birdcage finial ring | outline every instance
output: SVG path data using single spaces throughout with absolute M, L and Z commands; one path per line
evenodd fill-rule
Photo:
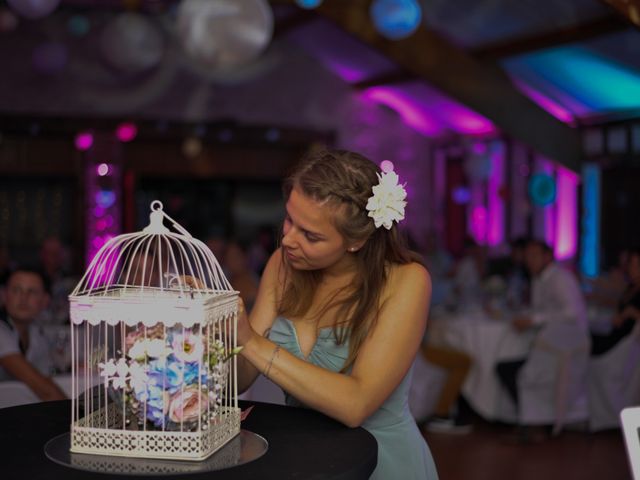
M 150 207 L 152 211 L 161 211 L 163 210 L 163 206 L 162 202 L 158 200 L 154 200 L 151 204 L 151 206 Z

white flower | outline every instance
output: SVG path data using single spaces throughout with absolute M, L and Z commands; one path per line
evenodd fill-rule
M 121 377 L 126 377 L 129 372 L 129 368 L 127 362 L 124 358 L 120 358 L 116 363 L 116 367 L 117 375 Z
M 141 339 L 136 341 L 127 353 L 130 358 L 139 361 L 143 361 L 147 356 L 153 358 L 163 358 L 171 352 L 167 348 L 163 339 Z
M 161 339 L 153 339 L 149 340 L 146 346 L 146 352 L 149 357 L 156 358 L 160 358 L 166 356 L 168 353 L 168 349 L 166 348 L 165 341 Z
M 372 188 L 373 195 L 369 199 L 366 208 L 369 212 L 368 216 L 373 218 L 376 229 L 383 225 L 387 230 L 391 229 L 394 221 L 399 222 L 404 219 L 406 191 L 404 185 L 400 185 L 398 175 L 392 171 L 377 174 L 380 183 Z
M 148 347 L 149 339 L 141 339 L 136 341 L 127 353 L 130 358 L 137 360 L 144 360 Z
M 126 387 L 126 377 L 116 376 L 115 375 L 112 379 L 113 388 L 117 389 L 121 389 Z
M 105 377 L 105 380 L 114 375 L 115 375 L 116 371 L 116 366 L 113 359 L 109 359 L 106 363 L 99 363 L 99 369 L 101 370 L 100 375 Z
M 175 335 L 172 344 L 174 356 L 184 362 L 197 362 L 201 361 L 204 351 L 204 346 L 201 337 L 188 331 L 185 331 L 184 335 L 180 334 Z
M 130 385 L 136 393 L 144 392 L 146 388 L 146 384 L 148 380 L 148 376 L 144 367 L 144 366 L 136 362 L 132 362 L 129 367 L 130 377 Z

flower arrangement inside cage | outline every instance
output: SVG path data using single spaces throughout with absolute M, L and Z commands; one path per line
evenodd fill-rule
M 113 358 L 98 364 L 100 375 L 110 398 L 122 408 L 127 428 L 133 430 L 192 431 L 208 428 L 210 423 L 216 423 L 225 392 L 231 354 L 226 352 L 224 343 L 213 335 L 180 326 L 168 328 L 158 324 L 150 329 L 141 324 L 127 332 L 123 351 L 117 359 Z
M 121 235 L 109 241 L 96 255 L 83 278 L 70 296 L 72 364 L 72 404 L 71 451 L 77 453 L 187 460 L 203 460 L 223 446 L 240 432 L 240 411 L 237 401 L 236 345 L 237 311 L 237 292 L 232 289 L 213 254 L 205 246 L 174 222 L 177 233 L 169 231 L 161 221 L 167 217 L 158 201 L 153 203 L 150 226 L 138 233 Z

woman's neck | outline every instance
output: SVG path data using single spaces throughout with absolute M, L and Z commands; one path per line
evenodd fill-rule
M 357 265 L 354 255 L 347 255 L 339 262 L 323 270 L 320 284 L 333 285 L 348 284 L 352 282 L 357 272 Z

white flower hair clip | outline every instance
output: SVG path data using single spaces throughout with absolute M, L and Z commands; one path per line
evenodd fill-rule
M 382 163 L 382 173 L 377 173 L 379 180 L 379 184 L 372 187 L 373 194 L 368 200 L 366 208 L 369 211 L 368 216 L 373 218 L 376 229 L 383 225 L 388 231 L 392 226 L 394 221 L 397 223 L 404 219 L 406 202 L 406 191 L 403 185 L 399 185 L 399 177 L 393 170 L 393 163 L 386 161 Z

